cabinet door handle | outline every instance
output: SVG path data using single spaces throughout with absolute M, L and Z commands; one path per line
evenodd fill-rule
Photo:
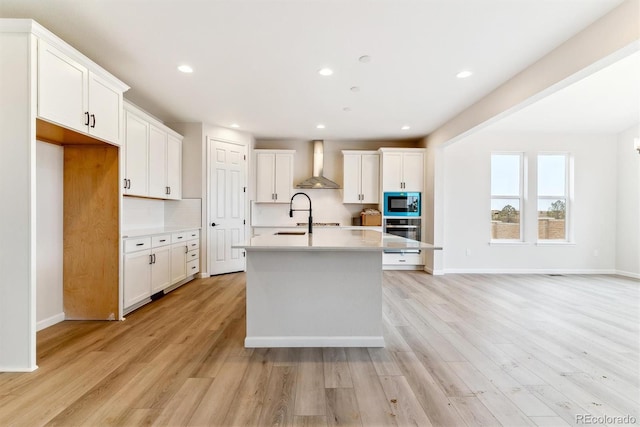
M 88 110 L 86 113 L 85 111 L 86 121 L 84 124 L 86 126 L 88 126 L 90 122 L 90 116 Z
M 166 241 L 166 239 L 162 239 L 158 241 L 162 242 L 161 243 Z
M 188 246 L 185 246 L 185 254 L 188 253 Z
M 91 123 L 91 128 L 95 128 L 96 122 L 96 118 L 94 114 L 91 114 L 92 124 Z
M 149 264 L 153 264 L 153 255 L 149 255 Z
M 170 196 L 171 192 L 171 187 L 170 186 L 166 188 L 168 188 L 168 193 Z
M 157 263 L 156 262 L 156 254 L 152 254 L 153 264 Z
M 126 178 L 122 181 L 124 181 L 124 189 L 127 189 L 127 180 Z
M 145 244 L 143 243 L 137 243 L 136 246 L 142 246 Z

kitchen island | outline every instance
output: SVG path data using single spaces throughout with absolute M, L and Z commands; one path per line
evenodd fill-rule
M 247 257 L 246 290 L 247 324 L 246 347 L 384 347 L 384 340 L 382 334 L 382 251 L 386 249 L 403 250 L 419 249 L 426 250 L 438 249 L 431 245 L 372 230 L 317 229 L 311 234 L 300 231 L 287 231 L 280 234 L 254 236 L 245 243 L 232 246 L 246 250 Z

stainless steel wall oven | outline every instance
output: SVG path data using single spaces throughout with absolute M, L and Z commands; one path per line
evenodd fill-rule
M 417 218 L 385 218 L 384 231 L 387 233 L 396 235 L 414 240 L 421 241 L 421 219 Z M 421 250 L 417 249 L 406 250 L 408 249 L 401 250 L 385 249 L 384 253 L 421 253 Z

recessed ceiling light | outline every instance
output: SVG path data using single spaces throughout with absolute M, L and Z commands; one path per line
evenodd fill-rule
M 179 66 L 178 65 L 178 70 L 184 73 L 191 73 L 193 72 L 193 68 L 191 66 L 184 64 Z
M 320 129 L 325 129 L 325 125 L 323 124 L 319 124 L 315 126 L 317 127 L 315 128 Z
M 410 128 L 410 126 L 406 125 L 405 125 L 401 127 L 401 130 L 409 130 Z
M 352 111 L 351 110 L 351 108 L 349 107 L 343 107 L 343 111 L 348 112 Z
M 353 92 L 359 92 L 360 90 L 360 88 L 356 86 L 354 86 L 349 89 Z
M 363 63 L 367 63 L 370 62 L 371 58 L 369 55 L 364 55 L 359 58 L 359 61 Z
M 232 123 L 230 126 L 230 127 L 235 128 L 239 128 L 240 126 L 236 123 Z
M 457 78 L 462 79 L 470 77 L 472 74 L 472 72 L 467 70 L 466 70 L 459 72 L 456 76 Z
M 333 74 L 333 70 L 329 68 L 323 68 L 319 70 L 318 73 L 323 76 L 330 76 Z

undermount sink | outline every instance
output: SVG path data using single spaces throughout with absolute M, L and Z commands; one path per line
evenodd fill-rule
M 303 231 L 280 231 L 273 234 L 276 235 L 304 235 L 307 233 Z

